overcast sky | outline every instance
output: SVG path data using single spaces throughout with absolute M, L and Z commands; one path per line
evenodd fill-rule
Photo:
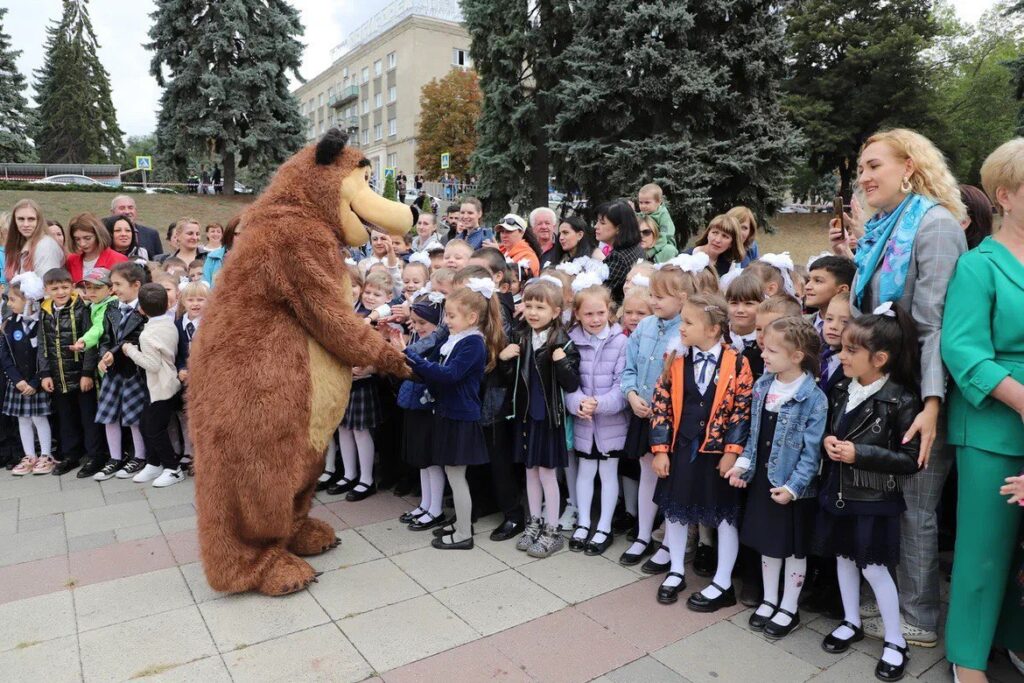
M 100 47 L 100 59 L 110 74 L 114 101 L 120 126 L 129 135 L 141 135 L 154 131 L 160 90 L 148 70 L 152 54 L 141 46 L 147 42 L 154 2 L 150 0 L 89 0 L 90 14 Z M 291 0 L 291 4 L 300 10 L 305 27 L 302 75 L 308 80 L 330 65 L 330 50 L 344 39 L 346 34 L 388 4 L 389 0 Z M 43 46 L 46 25 L 60 14 L 61 0 L 0 0 L 0 7 L 8 7 L 4 29 L 12 38 L 15 49 L 24 50 L 17 63 L 31 84 L 34 80 L 33 71 L 41 67 L 44 59 Z M 962 19 L 973 23 L 995 0 L 951 0 Z

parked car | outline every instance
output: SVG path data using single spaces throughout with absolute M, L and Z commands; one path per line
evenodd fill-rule
M 59 174 L 32 181 L 33 184 L 79 185 L 85 185 L 104 186 L 108 184 L 96 180 L 87 176 L 76 174 Z
M 247 186 L 238 181 L 235 181 L 234 186 L 234 194 L 253 194 L 254 191 L 253 188 Z

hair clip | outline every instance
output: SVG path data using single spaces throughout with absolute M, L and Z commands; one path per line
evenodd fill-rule
M 188 277 L 183 275 L 179 278 L 178 287 L 179 292 L 184 289 L 184 287 L 191 283 L 191 281 Z
M 805 266 L 809 272 L 813 263 L 819 259 L 827 257 L 834 256 L 835 254 L 829 251 L 823 251 L 809 258 Z
M 873 314 L 886 317 L 895 318 L 897 313 L 893 309 L 893 301 L 888 301 L 882 303 L 873 310 Z
M 466 282 L 466 287 L 490 300 L 495 292 L 495 284 L 493 280 L 489 278 L 469 278 Z
M 555 285 L 561 289 L 564 285 L 562 281 L 552 275 L 548 274 L 540 275 L 536 280 L 550 283 Z
M 571 285 L 572 290 L 575 294 L 591 287 L 602 285 L 603 282 L 597 273 L 589 272 L 583 272 L 574 279 Z
M 431 259 L 426 253 L 422 252 L 416 252 L 409 256 L 409 263 L 418 263 L 425 266 L 425 267 L 430 268 L 431 264 Z
M 722 308 L 714 304 L 710 304 L 703 307 L 704 312 L 711 312 L 716 310 L 722 312 Z

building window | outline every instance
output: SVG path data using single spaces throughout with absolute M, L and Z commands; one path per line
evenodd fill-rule
M 346 81 L 349 77 L 349 68 L 344 66 L 343 71 L 343 77 Z
M 369 112 L 370 107 L 369 106 L 369 100 L 367 100 L 369 99 L 363 100 L 362 108 L 362 112 L 365 114 Z
M 383 101 L 382 93 L 377 92 L 375 96 L 375 108 L 379 108 L 382 107 Z
M 375 76 L 380 76 L 382 73 L 382 64 L 381 60 L 376 60 L 374 63 L 374 72 Z
M 388 135 L 393 136 L 397 135 L 397 120 L 393 118 L 388 120 Z
M 389 153 L 387 159 L 387 163 L 388 167 L 395 168 L 397 167 L 397 153 Z
M 365 145 L 369 143 L 369 131 L 364 129 L 362 132 L 362 141 L 363 145 Z
M 396 86 L 390 86 L 388 92 L 388 103 L 395 102 L 397 98 L 397 90 Z
M 387 66 L 388 70 L 394 69 L 396 66 L 396 52 L 392 52 L 387 55 Z
M 468 51 L 466 50 L 456 48 L 453 49 L 452 64 L 459 67 L 469 67 L 472 65 L 472 61 Z
M 377 141 L 381 140 L 383 137 L 383 128 L 382 124 L 376 124 L 374 127 L 374 140 Z
M 317 100 L 317 105 L 318 107 L 323 105 L 323 93 L 319 93 Z
M 362 82 L 365 83 L 369 81 L 369 68 L 367 67 L 363 67 L 362 72 Z

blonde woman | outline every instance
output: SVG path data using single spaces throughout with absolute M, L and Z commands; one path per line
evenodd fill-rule
M 760 255 L 758 245 L 756 241 L 756 235 L 758 226 L 755 215 L 752 210 L 745 206 L 735 206 L 725 213 L 726 215 L 736 219 L 739 223 L 741 230 L 742 242 L 745 254 L 740 266 L 745 268 L 748 264 L 759 259 Z
M 953 459 L 945 451 L 944 419 L 939 420 L 945 398 L 946 372 L 941 359 L 940 338 L 946 291 L 957 260 L 968 248 L 960 222 L 967 216 L 957 184 L 940 151 L 927 138 L 909 129 L 894 129 L 874 134 L 862 146 L 858 163 L 858 184 L 869 216 L 854 255 L 857 268 L 850 300 L 855 311 L 873 311 L 880 303 L 892 301 L 911 313 L 920 331 L 921 355 L 921 396 L 925 405 L 905 436 L 906 440 L 920 434 L 919 466 L 924 470 L 910 480 L 904 492 L 907 509 L 903 515 L 901 553 L 898 574 L 903 621 L 902 634 L 885 632 L 880 618 L 874 616 L 863 624 L 865 634 L 899 644 L 903 636 L 912 644 L 928 647 L 936 646 L 940 607 L 936 508 Z M 830 232 L 834 248 L 841 248 L 845 239 L 836 224 Z
M 62 267 L 65 262 L 65 250 L 48 232 L 46 221 L 39 205 L 31 199 L 22 199 L 13 206 L 7 229 L 7 236 L 5 242 L 5 251 L 4 278 L 9 283 L 16 275 L 33 270 L 41 279 L 50 269 Z

